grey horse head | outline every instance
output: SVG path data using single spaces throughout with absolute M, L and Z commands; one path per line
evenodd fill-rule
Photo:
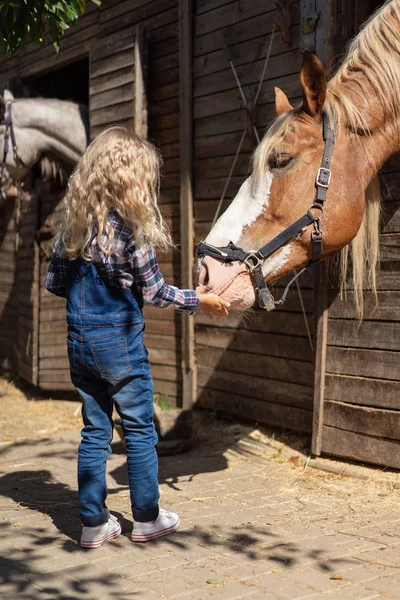
M 11 105 L 11 115 L 18 155 L 14 151 L 10 140 L 9 150 L 5 159 L 5 166 L 11 178 L 19 181 L 33 165 L 45 156 L 48 174 L 55 169 L 48 165 L 55 161 L 72 168 L 78 161 L 88 144 L 88 114 L 87 107 L 71 102 L 54 99 L 38 98 L 27 98 L 15 99 L 10 91 L 5 90 L 0 100 L 0 113 L 2 121 L 7 111 L 7 107 Z M 0 125 L 0 161 L 3 160 L 5 125 Z

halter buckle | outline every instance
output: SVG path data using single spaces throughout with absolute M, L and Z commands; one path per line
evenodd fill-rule
M 243 262 L 249 269 L 252 273 L 257 267 L 261 267 L 264 261 L 257 256 L 257 252 L 249 252 Z
M 318 170 L 316 178 L 316 185 L 320 187 L 327 188 L 329 187 L 331 181 L 332 173 L 330 169 L 322 167 L 321 166 Z

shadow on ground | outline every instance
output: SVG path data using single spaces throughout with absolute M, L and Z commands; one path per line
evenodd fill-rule
M 127 600 L 132 597 L 147 599 L 144 590 L 126 591 L 127 581 L 88 562 L 96 551 L 82 550 L 77 543 L 80 532 L 78 494 L 66 484 L 54 478 L 50 470 L 25 470 L 11 471 L 0 477 L 0 495 L 14 500 L 15 516 L 1 525 L 0 532 L 4 549 L 0 563 L 0 583 L 5 597 L 12 599 L 46 600 L 54 597 L 60 600 L 86 600 L 111 596 L 117 600 Z M 248 522 L 235 526 L 214 524 L 211 531 L 197 527 L 178 532 L 172 536 L 153 541 L 152 545 L 159 547 L 159 555 L 177 554 L 189 557 L 194 544 L 210 550 L 213 555 L 230 553 L 239 559 L 253 563 L 264 563 L 266 568 L 288 570 L 306 562 L 315 569 L 329 574 L 352 560 L 330 556 L 327 550 L 319 548 L 304 548 L 294 540 L 276 534 L 271 526 L 255 526 Z M 160 458 L 160 482 L 178 490 L 181 477 L 195 478 L 200 473 L 221 471 L 227 468 L 227 460 L 223 453 L 227 448 L 227 438 L 210 439 L 205 436 L 200 444 L 187 454 Z M 52 520 L 55 528 L 35 526 L 34 517 L 26 527 L 27 518 L 18 528 L 18 510 L 25 508 L 46 515 Z M 44 457 L 53 455 L 51 440 L 30 441 L 32 455 Z M 107 548 L 126 561 L 131 542 L 127 539 L 121 538 L 111 542 Z M 127 487 L 126 467 L 119 467 L 110 473 L 118 485 L 110 494 L 116 493 Z M 146 545 L 136 545 L 132 562 L 148 559 Z M 116 512 L 121 519 L 124 533 L 130 532 L 131 524 Z M 236 438 L 243 432 L 238 425 Z M 149 572 L 153 568 L 149 560 Z

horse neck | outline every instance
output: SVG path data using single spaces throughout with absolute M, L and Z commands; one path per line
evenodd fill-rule
M 18 130 L 20 130 L 24 141 L 29 136 L 29 144 L 38 146 L 32 154 L 51 153 L 66 162 L 73 165 L 79 160 L 87 145 L 87 123 L 84 113 L 84 108 L 75 103 L 55 100 L 39 99 L 22 99 L 13 101 L 12 110 L 12 116 L 18 144 Z M 21 148 L 22 154 L 25 149 Z

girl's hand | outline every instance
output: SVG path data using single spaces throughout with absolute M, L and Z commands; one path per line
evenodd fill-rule
M 212 315 L 223 316 L 227 315 L 230 304 L 218 296 L 214 294 L 207 294 L 197 293 L 200 301 L 200 305 L 199 307 L 202 312 L 212 318 Z

